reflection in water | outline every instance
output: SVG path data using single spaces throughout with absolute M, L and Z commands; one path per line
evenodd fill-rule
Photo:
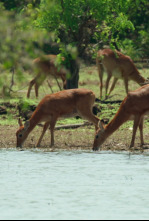
M 76 151 L 69 152 L 65 151 L 55 152 L 29 151 L 5 150 L 0 150 L 0 219 L 76 219 L 133 219 L 149 219 L 148 209 L 149 203 L 149 155 L 130 155 L 126 153 L 121 154 L 103 152 L 99 153 Z

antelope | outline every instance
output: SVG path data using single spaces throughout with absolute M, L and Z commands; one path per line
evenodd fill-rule
M 23 125 L 21 119 L 18 120 L 20 128 L 19 129 L 16 133 L 17 141 L 17 147 L 22 147 L 22 146 L 24 142 L 27 138 L 30 133 L 35 127 L 37 125 L 42 122 L 45 122 L 44 125 L 42 133 L 38 141 L 37 146 L 39 147 L 43 137 L 46 131 L 49 127 L 50 125 L 51 139 L 51 146 L 54 146 L 54 130 L 57 120 L 62 117 L 64 118 L 71 117 L 78 115 L 86 119 L 95 125 L 95 128 L 97 131 L 98 127 L 99 118 L 92 114 L 92 107 L 95 101 L 95 95 L 92 90 L 85 89 L 81 88 L 83 89 L 72 89 L 60 91 L 59 92 L 48 95 L 45 96 L 38 105 L 34 112 L 33 113 L 30 119 Z
M 107 138 L 111 135 L 124 123 L 129 120 L 133 120 L 133 130 L 131 142 L 129 148 L 135 147 L 134 146 L 135 138 L 138 127 L 139 127 L 140 132 L 140 136 L 141 146 L 145 145 L 144 144 L 143 131 L 143 126 L 144 116 L 149 114 L 149 85 L 146 85 L 134 91 L 128 93 L 127 97 L 125 98 L 121 104 L 119 109 L 114 117 L 107 126 L 104 126 L 100 121 L 99 126 L 99 128 L 96 133 L 93 146 L 93 150 L 99 150 L 99 147 L 104 143 Z
M 30 93 L 33 86 L 34 85 L 35 85 L 35 89 L 36 99 L 38 96 L 38 90 L 40 86 L 49 75 L 51 75 L 55 77 L 60 77 L 62 79 L 63 83 L 63 89 L 66 89 L 66 70 L 63 68 L 62 67 L 59 71 L 58 68 L 59 67 L 56 67 L 55 63 L 57 56 L 55 55 L 44 55 L 43 57 L 39 57 L 33 60 L 33 65 L 36 70 L 37 68 L 37 74 L 35 78 L 30 81 L 28 90 L 27 94 L 27 98 L 31 97 L 30 96 Z
M 105 89 L 105 94 L 106 92 L 105 98 L 109 98 L 108 97 L 111 93 L 115 87 L 116 83 L 117 83 L 118 79 L 123 79 L 124 81 L 125 88 L 126 92 L 127 95 L 128 93 L 128 81 L 132 80 L 139 84 L 141 86 L 143 86 L 144 85 L 146 81 L 144 77 L 141 76 L 141 75 L 134 64 L 131 58 L 130 57 L 123 54 L 118 51 L 117 50 L 113 51 L 110 49 L 102 49 L 104 50 L 99 50 L 97 54 L 96 63 L 98 68 L 98 72 L 100 81 L 100 98 L 102 98 L 103 80 L 103 74 L 105 70 L 107 73 L 107 77 Z M 111 79 L 113 75 L 114 78 L 110 89 L 108 93 L 108 91 L 110 79 Z

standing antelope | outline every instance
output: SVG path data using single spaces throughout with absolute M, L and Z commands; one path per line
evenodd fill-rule
M 98 50 L 96 62 L 97 64 L 100 82 L 100 98 L 102 97 L 103 79 L 103 74 L 105 70 L 107 72 L 106 89 L 105 91 L 106 95 L 105 97 L 107 98 L 113 90 L 118 80 L 119 79 L 123 79 L 124 81 L 126 93 L 128 94 L 128 81 L 132 80 L 139 84 L 142 87 L 146 80 L 142 77 L 134 64 L 130 57 L 124 55 L 118 51 L 113 51 L 110 49 L 108 49 Z M 109 84 L 110 80 L 113 75 L 114 79 L 111 87 L 109 92 L 108 93 Z
M 78 115 L 88 120 L 94 124 L 97 131 L 99 120 L 96 116 L 93 115 L 92 110 L 93 105 L 95 100 L 95 95 L 91 90 L 83 89 L 69 89 L 71 90 L 66 90 L 55 93 L 50 95 L 46 95 L 41 101 L 38 105 L 32 116 L 29 121 L 26 122 L 24 126 L 23 125 L 21 120 L 19 120 L 19 123 L 20 127 L 16 134 L 17 138 L 17 147 L 21 147 L 24 142 L 30 133 L 35 127 L 35 126 L 41 122 L 45 122 L 44 126 L 43 131 L 38 141 L 37 146 L 39 146 L 46 131 L 49 127 L 50 125 L 51 137 L 51 146 L 55 145 L 54 144 L 54 129 L 57 121 L 60 117 L 64 117 L 65 118 L 74 116 Z
M 93 146 L 93 150 L 98 150 L 99 148 L 111 134 L 112 134 L 124 123 L 129 120 L 134 120 L 133 129 L 132 139 L 131 141 L 130 148 L 135 146 L 134 145 L 137 128 L 139 127 L 140 133 L 141 146 L 143 146 L 144 142 L 143 135 L 143 124 L 144 116 L 149 114 L 149 85 L 146 85 L 132 92 L 129 92 L 127 96 L 123 101 L 121 104 L 119 109 L 115 116 L 108 125 L 104 127 L 100 121 L 99 127 L 100 126 L 96 133 Z
M 29 86 L 27 94 L 28 99 L 30 97 L 30 93 L 33 86 L 34 84 L 35 86 L 35 92 L 37 98 L 38 96 L 38 90 L 40 86 L 46 78 L 46 77 L 50 75 L 55 77 L 60 77 L 62 79 L 63 83 L 63 89 L 66 89 L 66 70 L 63 68 L 62 67 L 59 71 L 58 67 L 55 66 L 56 57 L 58 57 L 55 55 L 45 55 L 42 57 L 37 58 L 33 61 L 33 65 L 36 70 L 37 68 L 37 74 L 35 78 L 31 80 Z

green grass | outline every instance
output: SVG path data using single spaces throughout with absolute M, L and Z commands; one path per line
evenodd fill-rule
M 65 119 L 59 120 L 57 124 L 60 125 L 72 124 L 79 123 L 84 123 L 84 120 L 79 118 L 80 119 L 72 118 L 67 118 Z
M 17 107 L 16 105 L 22 101 L 24 108 L 28 109 L 28 105 L 37 105 L 42 98 L 47 94 L 52 93 L 46 81 L 44 83 L 39 90 L 39 98 L 36 100 L 34 90 L 33 88 L 30 99 L 27 99 L 26 97 L 29 81 L 34 77 L 25 72 L 25 77 L 26 81 L 21 84 L 15 81 L 15 86 L 13 87 L 14 93 L 11 94 L 12 97 L 8 99 L 4 99 L 0 98 L 0 106 L 4 103 L 9 103 L 15 106 L 12 109 L 8 104 L 7 111 L 7 115 L 0 115 L 0 125 L 7 125 L 10 127 L 2 127 L 4 130 L 1 134 L 3 139 L 5 138 L 5 128 L 13 128 L 12 126 L 18 127 L 18 116 L 19 118 Z M 66 148 L 86 148 L 90 149 L 93 144 L 93 139 L 95 132 L 93 124 L 92 126 L 82 127 L 75 129 L 63 129 L 55 131 L 55 135 L 56 143 L 57 147 Z M 129 147 L 132 134 L 133 121 L 128 121 L 120 127 L 116 132 L 109 137 L 103 146 L 103 151 L 109 148 L 113 148 L 110 150 L 125 150 Z M 93 90 L 97 98 L 99 98 L 99 79 L 96 66 L 94 65 L 89 67 L 82 65 L 80 72 L 79 87 Z M 106 123 L 110 121 L 115 115 L 119 108 L 119 104 L 111 104 L 95 103 L 101 111 L 98 116 L 101 120 L 103 119 Z M 126 96 L 123 80 L 119 80 L 111 96 L 108 100 L 109 101 L 123 100 Z M 81 119 L 71 118 L 67 118 L 65 119 L 61 119 L 57 122 L 57 126 L 60 125 L 82 123 L 85 121 Z M 32 140 L 36 141 L 39 136 L 40 136 L 41 130 L 36 127 L 34 133 L 31 134 L 31 139 L 26 140 L 29 142 L 25 146 L 31 146 L 36 144 Z M 148 131 L 149 125 L 149 121 L 147 118 L 144 125 L 144 132 L 145 142 L 149 144 Z M 50 141 L 49 132 L 47 132 L 43 139 L 42 146 L 47 147 Z M 54 79 L 50 78 L 50 81 L 54 92 L 60 91 Z M 129 90 L 134 90 L 141 87 L 135 83 L 131 81 L 129 84 Z M 141 74 L 146 78 L 149 76 L 149 69 L 140 69 Z M 10 143 L 12 143 L 14 139 L 14 133 L 10 130 L 8 130 L 10 137 Z M 136 141 L 139 145 L 139 131 L 137 131 Z M 104 74 L 104 80 L 106 80 L 106 74 Z M 59 81 L 62 86 L 61 80 L 59 80 Z M 6 145 L 9 146 L 9 144 Z
M 8 99 L 4 99 L 0 98 L 0 105 L 4 102 L 9 102 L 12 104 L 16 104 L 20 102 L 21 101 L 23 101 L 24 105 L 24 107 L 28 108 L 28 105 L 37 105 L 42 98 L 47 94 L 50 94 L 51 92 L 46 80 L 43 84 L 39 89 L 39 98 L 37 99 L 35 98 L 34 87 L 32 90 L 30 99 L 27 99 L 26 96 L 29 83 L 29 82 L 34 76 L 30 75 L 29 73 L 25 72 L 24 74 L 26 81 L 22 82 L 21 84 L 17 82 L 17 79 L 15 79 L 15 84 L 13 88 L 14 92 L 11 95 L 12 97 Z M 99 98 L 99 79 L 96 65 L 89 66 L 82 65 L 80 70 L 79 87 L 81 88 L 85 88 L 93 90 L 97 98 Z M 119 107 L 119 104 L 101 104 L 97 103 L 97 104 L 101 110 L 101 113 L 97 116 L 101 119 L 107 119 L 111 120 L 117 111 Z M 0 116 L 0 124 L 7 125 L 7 124 L 12 125 L 16 123 L 17 121 L 18 113 L 16 108 L 12 109 L 7 109 L 8 113 L 8 114 L 4 116 L 4 115 Z M 112 93 L 112 97 L 107 100 L 111 101 L 118 100 L 122 100 L 125 98 L 126 94 L 123 81 L 119 80 L 113 92 Z M 84 121 L 81 119 L 70 118 L 66 119 L 63 119 L 58 122 L 58 124 L 70 124 L 81 123 Z M 54 78 L 50 77 L 49 80 L 51 83 L 53 91 L 55 92 L 59 91 L 59 89 Z M 129 83 L 129 90 L 134 90 L 141 87 L 134 82 L 132 81 L 130 82 Z M 146 78 L 149 77 L 149 69 L 143 68 L 145 69 L 139 69 L 140 73 Z M 106 72 L 104 75 L 104 82 L 106 79 Z M 61 78 L 60 80 L 59 78 L 59 82 L 62 87 L 62 85 Z M 128 126 L 123 126 L 125 127 L 129 127 L 132 123 L 128 123 Z M 11 76 L 10 74 L 10 78 L 11 80 Z
M 16 125 L 17 123 L 17 118 L 15 118 L 15 114 L 10 114 L 8 110 L 8 114 L 6 115 L 0 115 L 0 125 L 4 125 L 2 126 L 7 125 Z

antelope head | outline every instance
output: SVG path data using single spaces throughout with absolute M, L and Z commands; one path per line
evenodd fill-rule
M 27 131 L 30 125 L 30 122 L 28 121 L 27 120 L 23 126 L 23 124 L 21 119 L 19 118 L 18 122 L 20 127 L 16 133 L 17 141 L 17 147 L 22 147 L 23 144 L 28 135 Z
M 105 133 L 105 129 L 103 124 L 100 120 L 99 122 L 99 126 L 98 130 L 97 130 L 95 135 L 93 147 L 93 151 L 98 151 L 100 147 L 104 142 L 106 138 Z

